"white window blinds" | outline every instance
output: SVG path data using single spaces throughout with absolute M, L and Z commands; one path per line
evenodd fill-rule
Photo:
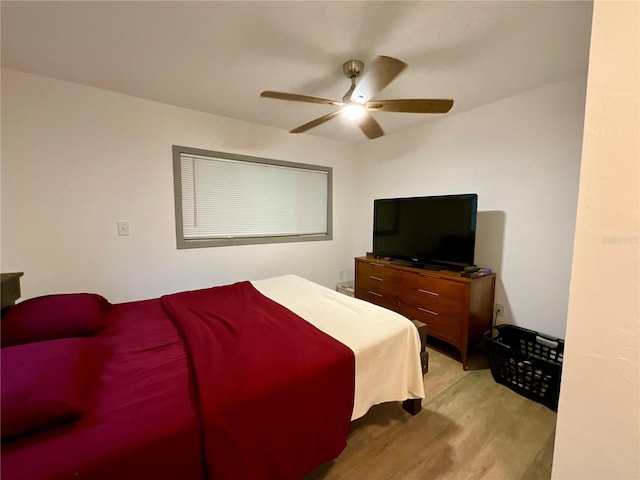
M 292 166 L 296 164 L 277 164 L 193 154 L 181 152 L 179 158 L 182 225 L 182 234 L 185 241 L 197 239 L 230 239 L 302 236 L 325 236 L 330 234 L 329 209 L 330 182 L 328 169 L 319 170 Z

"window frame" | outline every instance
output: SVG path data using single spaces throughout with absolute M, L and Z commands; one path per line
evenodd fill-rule
M 173 157 L 174 201 L 175 208 L 176 236 L 177 249 L 181 249 L 245 245 L 333 240 L 332 197 L 332 167 L 323 166 L 287 161 L 200 149 L 189 147 L 172 145 Z M 310 234 L 248 237 L 186 239 L 184 233 L 182 191 L 181 154 L 209 157 L 230 160 L 319 171 L 327 173 L 327 222 L 325 234 Z

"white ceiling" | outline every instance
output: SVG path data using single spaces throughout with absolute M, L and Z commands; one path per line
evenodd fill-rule
M 336 107 L 260 98 L 261 90 L 277 90 L 340 100 L 350 85 L 342 70 L 343 62 L 356 58 L 366 63 L 381 54 L 407 61 L 409 67 L 376 98 L 454 98 L 455 104 L 448 116 L 549 83 L 564 80 L 587 71 L 592 1 L 548 1 L 288 2 L 181 2 L 74 2 L 1 2 L 2 67 L 92 86 L 175 105 L 288 130 L 331 111 Z M 338 117 L 304 134 L 356 142 L 368 141 L 357 127 Z M 386 133 L 415 127 L 437 116 L 380 112 L 374 115 Z

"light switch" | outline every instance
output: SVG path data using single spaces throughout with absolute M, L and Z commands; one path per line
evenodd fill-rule
M 127 222 L 117 222 L 118 235 L 121 236 L 129 236 L 130 234 L 129 223 Z

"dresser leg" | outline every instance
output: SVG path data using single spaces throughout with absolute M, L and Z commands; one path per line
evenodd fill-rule
M 461 361 L 463 368 L 463 370 L 467 371 L 468 369 L 468 363 L 467 365 L 468 357 L 468 353 L 466 345 L 464 348 L 460 350 L 461 357 Z
M 403 409 L 412 415 L 414 415 L 418 414 L 421 410 L 422 406 L 421 401 L 422 403 L 422 399 L 417 398 L 419 399 L 408 399 L 402 402 L 402 405 Z

